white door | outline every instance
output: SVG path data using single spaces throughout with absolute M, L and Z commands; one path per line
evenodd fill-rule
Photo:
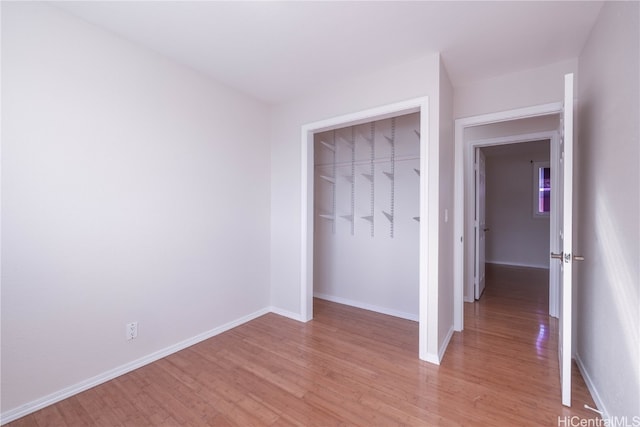
M 574 110 L 573 99 L 573 74 L 566 74 L 565 79 L 565 85 L 564 104 L 561 127 L 560 156 L 560 167 L 558 173 L 558 184 L 556 188 L 562 192 L 560 199 L 560 213 L 561 217 L 559 229 L 559 238 L 561 242 L 561 252 L 551 254 L 552 258 L 559 262 L 561 270 L 559 285 L 559 333 L 558 352 L 560 368 L 560 377 L 562 393 L 562 405 L 571 406 L 571 374 L 572 352 L 572 263 L 574 259 L 572 252 L 572 227 L 573 209 L 572 196 L 573 174 L 573 114 Z
M 475 231 L 475 250 L 476 254 L 475 261 L 475 300 L 480 299 L 485 287 L 485 269 L 486 233 L 488 229 L 486 226 L 486 167 L 485 156 L 480 148 L 476 148 L 475 157 L 475 192 L 476 196 Z

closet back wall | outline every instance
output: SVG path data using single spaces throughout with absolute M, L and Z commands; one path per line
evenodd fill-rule
M 314 238 L 314 296 L 417 321 L 419 309 L 419 154 L 419 114 L 415 113 L 394 118 L 316 134 L 314 158 L 315 168 L 314 191 L 315 215 Z

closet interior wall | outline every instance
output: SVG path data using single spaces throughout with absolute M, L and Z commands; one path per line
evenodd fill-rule
M 417 321 L 419 310 L 419 195 L 420 177 L 419 112 L 324 132 L 314 135 L 314 296 L 320 298 L 368 309 Z

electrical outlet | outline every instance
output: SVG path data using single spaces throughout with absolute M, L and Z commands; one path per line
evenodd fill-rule
M 131 340 L 137 337 L 138 329 L 138 322 L 131 322 L 126 324 L 126 338 L 127 340 Z

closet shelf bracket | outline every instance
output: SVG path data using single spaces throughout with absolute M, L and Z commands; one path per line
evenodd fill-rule
M 353 148 L 354 146 L 354 142 L 345 138 L 341 136 L 340 135 L 340 140 L 349 148 Z
M 324 180 L 333 184 L 335 184 L 335 179 L 332 177 L 324 175 L 320 175 L 320 178 Z
M 388 213 L 385 211 L 383 211 L 383 213 L 388 220 L 389 220 L 391 224 L 392 223 L 394 222 L 394 219 L 392 214 Z
M 367 136 L 361 133 L 360 134 L 361 138 L 368 142 L 369 144 L 373 144 L 374 142 L 374 137 L 370 136 Z
M 319 143 L 331 151 L 335 152 L 335 145 L 330 143 L 328 143 L 322 140 L 320 140 Z

